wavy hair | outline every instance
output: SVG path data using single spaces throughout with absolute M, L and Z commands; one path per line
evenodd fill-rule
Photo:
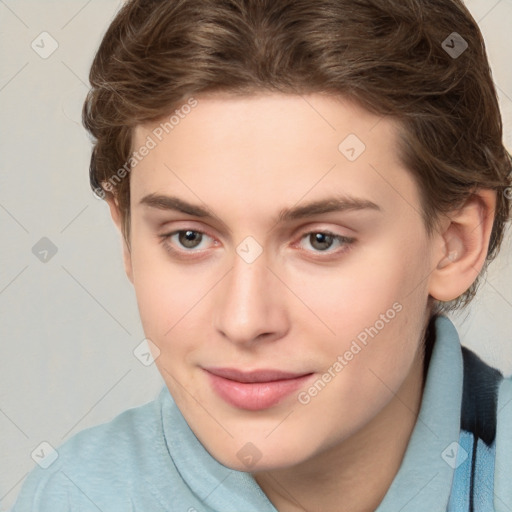
M 485 267 L 495 256 L 501 244 L 506 223 L 510 218 L 511 157 L 503 145 L 502 123 L 497 97 L 482 35 L 476 23 L 461 0 L 129 0 L 121 8 L 105 33 L 90 70 L 91 87 L 83 107 L 83 124 L 94 138 L 90 169 L 91 188 L 116 196 L 121 210 L 124 236 L 129 244 L 130 196 L 129 179 L 123 179 L 113 188 L 104 186 L 119 168 L 126 167 L 132 151 L 132 134 L 135 126 L 162 118 L 193 95 L 218 91 L 244 95 L 267 91 L 301 94 L 320 92 L 347 97 L 375 114 L 392 117 L 399 122 L 399 158 L 415 179 L 422 196 L 422 215 L 426 229 L 431 234 L 440 215 L 461 206 L 476 189 L 483 188 L 497 190 L 497 204 Z M 438 304 L 438 311 L 461 308 L 473 298 L 479 279 L 455 301 Z M 454 31 L 467 43 L 467 49 L 459 56 L 446 51 L 454 45 Z

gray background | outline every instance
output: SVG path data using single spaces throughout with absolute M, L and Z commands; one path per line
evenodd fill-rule
M 0 223 L 1 235 L 0 264 L 0 511 L 8 510 L 20 489 L 22 481 L 35 464 L 30 454 L 44 441 L 56 447 L 81 429 L 110 420 L 123 410 L 152 400 L 164 383 L 154 365 L 145 366 L 132 353 L 144 338 L 133 291 L 122 267 L 120 239 L 110 219 L 107 205 L 95 198 L 88 186 L 90 141 L 80 122 L 81 108 L 87 89 L 88 69 L 103 34 L 122 2 L 110 0 L 68 1 L 0 0 L 0 42 L 1 46 L 0 89 L 1 128 L 0 139 Z M 506 374 L 512 374 L 512 238 L 509 233 L 500 256 L 490 269 L 476 301 L 467 313 L 454 319 L 464 343 Z M 505 143 L 512 149 L 512 48 L 509 40 L 512 23 L 512 0 L 469 0 L 467 4 L 484 33 L 506 125 Z M 43 263 L 33 252 L 33 247 L 45 236 L 58 250 Z M 59 46 L 47 59 L 40 56 L 54 44 Z M 51 36 L 39 36 L 45 30 Z

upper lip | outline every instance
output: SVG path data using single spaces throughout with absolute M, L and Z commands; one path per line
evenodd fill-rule
M 204 369 L 210 373 L 223 378 L 244 383 L 251 383 L 268 382 L 282 380 L 288 380 L 308 375 L 312 372 L 298 373 L 284 372 L 284 371 L 272 369 L 259 369 L 245 372 L 232 368 L 209 367 Z

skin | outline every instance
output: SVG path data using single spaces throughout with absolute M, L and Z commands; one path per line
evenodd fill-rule
M 467 290 L 484 264 L 496 201 L 492 191 L 477 191 L 462 209 L 440 219 L 438 230 L 429 238 L 420 215 L 422 201 L 414 179 L 397 158 L 395 122 L 382 119 L 345 100 L 318 94 L 303 96 L 276 94 L 237 97 L 222 94 L 198 96 L 198 105 L 130 172 L 131 214 L 130 248 L 124 243 L 125 269 L 134 286 L 145 335 L 161 350 L 155 362 L 173 397 L 192 430 L 212 456 L 228 467 L 250 472 L 279 511 L 376 510 L 398 470 L 420 409 L 422 390 L 422 342 L 432 299 L 451 300 Z M 214 392 L 203 369 L 211 365 L 249 370 L 267 368 L 314 374 L 313 382 L 322 376 L 365 328 L 373 325 L 397 302 L 402 308 L 307 405 L 299 402 L 294 392 L 278 405 L 259 411 L 247 411 L 228 404 Z M 339 194 L 374 202 L 379 208 L 317 214 L 289 222 L 275 223 L 280 210 Z M 148 194 L 170 195 L 211 210 L 214 216 L 206 218 L 140 204 Z M 364 142 L 366 150 L 351 163 L 337 148 L 351 132 Z M 235 250 L 248 235 L 253 236 L 264 252 L 249 264 Z M 262 457 L 249 469 L 236 454 L 249 441 L 257 447 Z M 135 128 L 133 148 L 142 146 L 159 122 Z M 186 247 L 177 233 L 162 243 L 161 236 L 182 230 L 203 232 Z M 325 247 L 307 234 L 327 232 L 353 240 L 333 239 Z M 111 214 L 120 230 L 122 221 L 115 199 L 109 198 Z

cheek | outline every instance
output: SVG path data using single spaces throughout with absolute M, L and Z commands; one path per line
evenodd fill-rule
M 135 291 L 141 320 L 146 336 L 159 344 L 164 343 L 175 335 L 182 328 L 183 322 L 187 323 L 193 315 L 189 314 L 200 302 L 211 286 L 207 282 L 201 281 L 198 276 L 194 276 L 192 271 L 171 263 L 163 247 L 135 242 L 132 247 L 132 263 Z
M 339 263 L 337 267 L 318 269 L 311 267 L 306 270 L 289 269 L 286 278 L 288 283 L 293 283 L 294 290 L 327 325 L 335 336 L 346 339 L 355 337 L 363 329 L 375 324 L 382 314 L 395 320 L 397 305 L 393 309 L 394 304 L 399 303 L 400 309 L 418 313 L 421 319 L 425 310 L 428 296 L 427 289 L 427 277 L 430 271 L 427 258 L 428 242 L 420 235 L 413 237 L 404 237 L 399 229 L 357 248 Z M 297 279 L 297 275 L 301 275 L 303 279 Z
M 372 400 L 376 408 L 389 398 L 389 389 L 397 390 L 408 372 L 417 353 L 426 312 L 428 296 L 428 263 L 426 259 L 428 244 L 421 238 L 401 240 L 398 236 L 391 242 L 388 236 L 385 241 L 354 253 L 353 259 L 348 259 L 336 270 L 310 276 L 298 292 L 330 329 L 325 336 L 315 337 L 305 318 L 296 318 L 297 323 L 308 333 L 307 337 L 318 341 L 318 351 L 324 366 L 324 370 L 340 376 L 335 378 L 332 389 L 338 389 L 337 393 L 346 393 L 346 401 L 351 402 L 350 397 L 360 397 L 361 415 Z M 323 396 L 327 408 L 328 393 Z M 386 386 L 378 377 L 385 378 Z

